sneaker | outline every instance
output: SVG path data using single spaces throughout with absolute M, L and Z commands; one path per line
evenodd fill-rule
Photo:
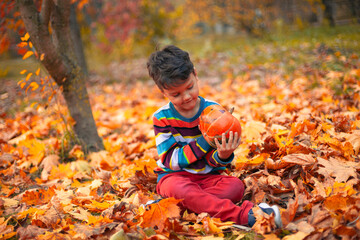
M 271 206 L 266 203 L 260 203 L 258 206 L 260 207 L 262 211 L 269 215 L 272 213 L 274 213 L 275 217 L 275 223 L 277 228 L 282 228 L 282 222 L 279 208 L 275 205 Z M 252 209 L 251 209 L 248 214 L 248 225 L 251 227 L 255 224 L 256 220 L 253 213 Z

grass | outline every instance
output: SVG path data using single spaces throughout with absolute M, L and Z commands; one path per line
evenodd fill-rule
M 211 58 L 214 54 L 221 53 L 226 55 L 229 59 L 235 63 L 241 63 L 253 65 L 276 64 L 283 63 L 287 71 L 290 71 L 297 67 L 306 63 L 316 61 L 316 57 L 311 52 L 323 45 L 329 50 L 340 53 L 346 56 L 353 54 L 360 56 L 360 28 L 358 24 L 356 25 L 351 25 L 331 27 L 309 27 L 302 30 L 297 30 L 284 26 L 264 35 L 263 38 L 256 38 L 243 35 L 206 35 L 193 37 L 179 41 L 169 42 L 177 45 L 191 53 L 191 56 L 195 59 Z M 121 49 L 116 49 L 111 53 L 104 54 L 94 46 L 89 46 L 86 50 L 87 61 L 90 69 L 101 74 L 106 74 L 102 67 L 114 61 L 128 61 L 135 58 L 147 57 L 154 47 L 143 45 L 135 45 L 131 51 L 127 50 L 128 54 L 122 54 Z M 0 78 L 4 78 L 18 80 L 24 77 L 19 72 L 24 69 L 35 72 L 39 65 L 32 57 L 26 60 L 18 59 L 0 60 Z
M 19 58 L 7 59 L 0 59 L 0 79 L 5 79 L 18 81 L 19 80 L 25 78 L 24 75 L 20 74 L 21 71 L 25 69 L 29 71 L 34 72 L 39 68 L 40 64 L 32 57 L 29 58 L 24 60 L 20 57 Z

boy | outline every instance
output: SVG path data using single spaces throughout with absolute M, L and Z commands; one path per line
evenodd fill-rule
M 239 207 L 235 204 L 242 199 L 244 192 L 244 185 L 241 180 L 233 176 L 221 175 L 220 173 L 234 158 L 234 150 L 240 145 L 241 137 L 231 132 L 227 143 L 223 133 L 221 144 L 216 138 L 216 149 L 212 148 L 203 137 L 198 127 L 200 114 L 208 105 L 219 104 L 199 96 L 199 90 L 197 73 L 191 61 L 188 53 L 175 46 L 168 46 L 163 49 L 152 54 L 149 58 L 147 66 L 150 75 L 164 95 L 171 101 L 155 112 L 153 118 L 157 149 L 160 157 L 157 163 L 158 167 L 155 171 L 158 175 L 157 192 L 163 197 L 173 197 L 177 199 L 183 199 L 181 206 L 196 213 L 206 212 L 224 221 L 232 221 L 238 224 L 252 226 L 255 222 L 252 210 L 254 204 L 246 200 Z M 281 225 L 280 213 L 276 206 L 271 207 L 263 202 L 259 207 L 268 214 L 274 212 L 277 225 Z

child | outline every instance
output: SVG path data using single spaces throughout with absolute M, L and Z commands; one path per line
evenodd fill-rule
M 160 158 L 157 162 L 158 168 L 154 170 L 158 175 L 157 192 L 163 197 L 173 197 L 177 199 L 182 199 L 181 206 L 196 213 L 207 212 L 211 216 L 219 218 L 223 221 L 232 221 L 238 224 L 252 226 L 255 222 L 252 210 L 254 204 L 246 200 L 239 206 L 234 204 L 242 200 L 244 192 L 244 185 L 241 180 L 235 177 L 220 174 L 225 167 L 232 162 L 234 155 L 233 151 L 240 145 L 241 137 L 236 133 L 231 132 L 227 143 L 224 133 L 221 142 L 215 139 L 216 149 L 212 148 L 203 137 L 198 127 L 200 114 L 207 106 L 218 103 L 199 96 L 198 76 L 188 53 L 175 46 L 167 46 L 162 50 L 152 53 L 147 64 L 149 74 L 164 95 L 171 101 L 155 112 L 153 118 L 157 149 Z M 259 207 L 268 214 L 274 212 L 277 225 L 281 225 L 279 209 L 275 206 L 271 207 L 263 202 Z

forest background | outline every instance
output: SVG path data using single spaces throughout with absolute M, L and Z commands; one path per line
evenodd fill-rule
M 97 132 L 103 143 L 101 151 L 88 151 L 73 131 L 74 122 L 63 97 L 64 88 L 55 81 L 41 62 L 47 57 L 39 53 L 32 43 L 33 36 L 27 34 L 18 5 L 25 1 L 4 1 L 0 3 L 1 14 L 0 65 L 0 174 L 1 178 L 0 213 L 0 237 L 6 239 L 109 239 L 144 239 L 178 239 L 216 237 L 234 239 L 252 239 L 260 237 L 293 239 L 350 238 L 360 237 L 359 157 L 360 137 L 359 103 L 360 99 L 360 41 L 359 18 L 360 1 L 329 0 L 205 1 L 176 1 L 156 0 L 114 1 L 80 0 L 71 2 L 72 27 L 78 30 L 81 41 L 74 41 L 75 50 L 82 50 L 78 63 L 84 73 Z M 149 200 L 160 198 L 154 192 L 156 178 L 152 171 L 157 159 L 151 120 L 152 113 L 166 102 L 147 75 L 146 58 L 155 48 L 174 43 L 189 52 L 201 78 L 201 94 L 220 103 L 228 108 L 235 107 L 234 115 L 240 119 L 243 129 L 243 143 L 236 152 L 236 159 L 227 172 L 242 179 L 248 188 L 244 198 L 258 203 L 264 201 L 282 206 L 283 229 L 273 230 L 273 220 L 259 215 L 259 223 L 252 229 L 239 229 L 203 214 L 196 216 L 179 210 L 174 199 L 166 199 L 144 209 L 143 205 Z M 36 1 L 39 12 L 43 3 L 53 1 Z M 54 34 L 56 29 L 49 25 L 49 34 Z

